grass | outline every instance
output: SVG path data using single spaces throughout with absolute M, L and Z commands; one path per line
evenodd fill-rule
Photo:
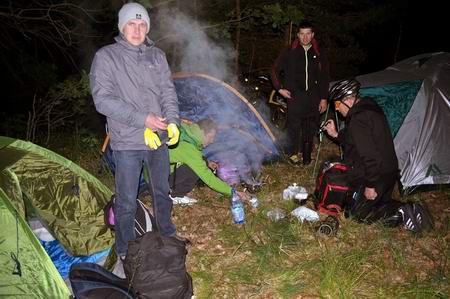
M 282 190 L 295 181 L 311 193 L 314 187 L 313 164 L 306 167 L 295 167 L 282 162 L 264 166 L 262 172 L 263 188 L 257 195 L 260 201 L 258 210 L 246 209 L 246 224 L 239 226 L 232 223 L 227 199 L 205 187 L 196 188 L 190 195 L 200 200 L 198 204 L 186 207 L 175 206 L 173 218 L 180 234 L 190 238 L 193 244 L 188 249 L 187 268 L 193 279 L 196 298 L 449 298 L 450 290 L 450 213 L 449 204 L 450 192 L 448 188 L 418 192 L 403 199 L 396 192 L 395 199 L 426 202 L 435 218 L 435 231 L 416 235 L 399 228 L 388 228 L 381 225 L 363 225 L 341 217 L 339 230 L 336 236 L 326 237 L 317 235 L 315 223 L 302 223 L 289 214 L 297 204 L 282 200 Z M 73 160 L 91 172 L 97 174 L 100 157 L 92 156 L 92 147 L 84 147 L 85 154 L 78 154 Z M 276 222 L 270 220 L 265 214 L 275 207 L 283 209 L 287 214 L 286 218 Z M 334 144 L 323 142 L 321 157 L 336 156 L 337 150 Z M 113 178 L 108 172 L 96 175 L 113 189 Z M 70 149 L 62 153 L 69 157 Z M 313 207 L 309 199 L 306 206 Z

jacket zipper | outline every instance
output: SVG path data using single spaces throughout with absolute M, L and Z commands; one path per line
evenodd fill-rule
M 305 56 L 305 79 L 306 77 L 305 82 L 305 91 L 308 91 L 308 57 L 307 52 L 308 50 L 304 48 Z

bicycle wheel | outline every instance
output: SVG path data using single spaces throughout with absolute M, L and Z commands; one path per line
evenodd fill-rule
M 270 117 L 272 123 L 278 128 L 283 129 L 286 127 L 287 119 L 287 105 L 286 100 L 282 97 L 274 90 L 272 90 L 268 101 L 270 108 L 271 112 Z

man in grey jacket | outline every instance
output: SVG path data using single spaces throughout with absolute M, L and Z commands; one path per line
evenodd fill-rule
M 164 52 L 157 48 L 147 36 L 150 26 L 150 18 L 145 8 L 138 3 L 127 3 L 119 10 L 118 26 L 120 33 L 115 39 L 115 43 L 104 47 L 97 51 L 91 67 L 90 80 L 92 94 L 97 111 L 106 116 L 116 163 L 115 182 L 116 252 L 123 260 L 127 251 L 127 242 L 135 238 L 134 222 L 140 174 L 143 164 L 147 167 L 151 180 L 150 191 L 153 201 L 153 210 L 161 234 L 167 236 L 176 236 L 176 229 L 171 220 L 172 202 L 169 196 L 169 162 L 167 145 L 172 145 L 178 142 L 179 109 L 178 102 L 169 67 Z

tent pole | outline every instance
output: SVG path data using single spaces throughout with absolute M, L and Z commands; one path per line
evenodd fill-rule
M 317 166 L 319 159 L 321 147 L 322 142 L 324 133 L 321 129 L 319 132 L 319 144 L 316 157 L 316 161 L 315 162 L 313 171 L 312 176 L 313 180 L 316 176 L 316 172 Z M 325 115 L 325 123 L 327 120 L 328 114 L 330 105 L 328 104 L 327 103 L 327 107 Z

